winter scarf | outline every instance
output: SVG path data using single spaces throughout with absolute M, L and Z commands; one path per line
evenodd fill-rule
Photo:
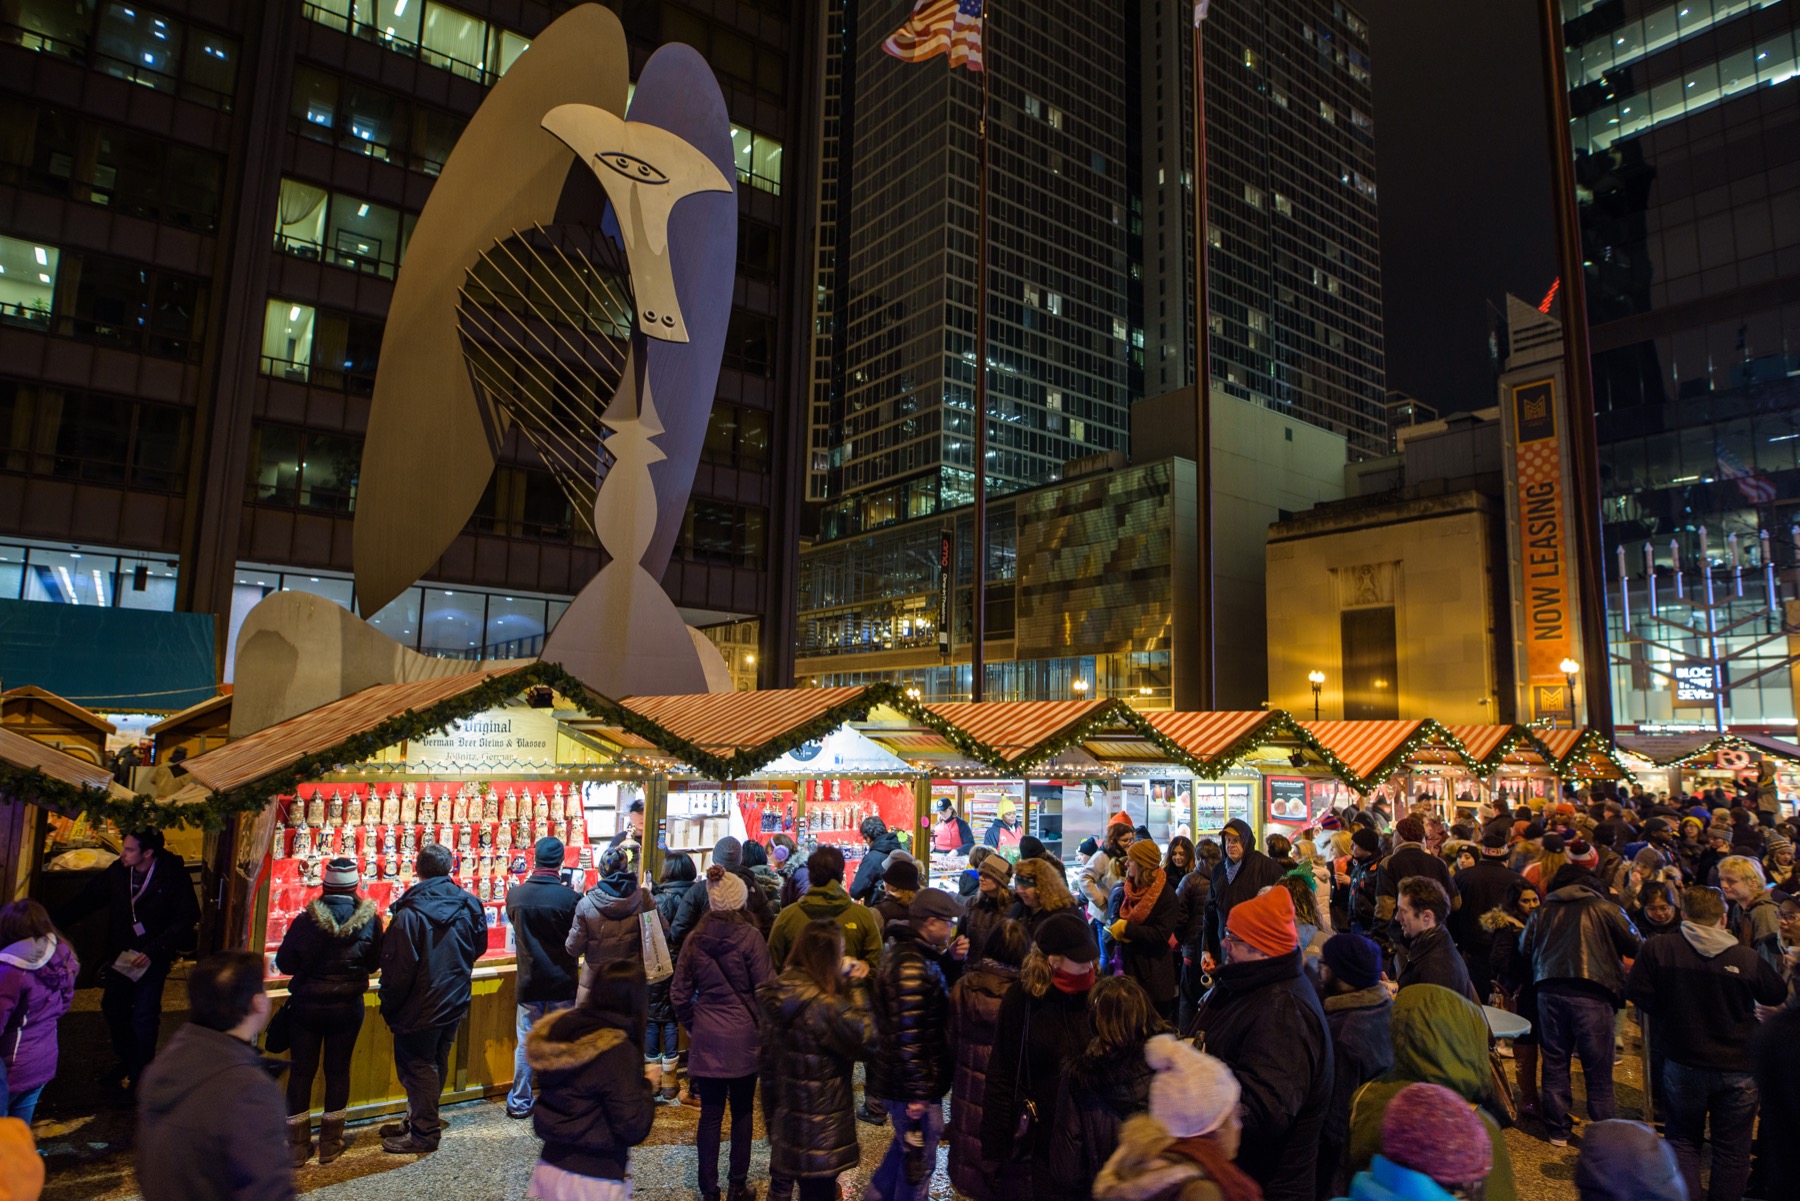
M 1142 923 L 1148 920 L 1167 882 L 1166 873 L 1159 869 L 1151 873 L 1149 885 L 1140 891 L 1134 887 L 1128 875 L 1124 882 L 1124 902 L 1119 914 L 1124 920 L 1135 923 Z

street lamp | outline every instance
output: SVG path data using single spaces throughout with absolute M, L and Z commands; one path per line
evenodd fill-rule
M 1325 676 L 1323 672 L 1316 670 L 1309 672 L 1308 677 L 1311 687 L 1314 705 L 1314 721 L 1320 720 L 1320 702 L 1322 687 L 1325 681 Z
M 1564 673 L 1567 689 L 1568 705 L 1571 721 L 1571 728 L 1575 728 L 1577 713 L 1575 699 L 1576 677 L 1580 670 L 1580 663 L 1572 658 L 1565 657 L 1559 664 L 1559 668 Z
M 1089 687 L 1088 682 L 1083 678 L 1078 677 L 1072 683 L 1071 687 L 1079 697 L 1085 697 Z

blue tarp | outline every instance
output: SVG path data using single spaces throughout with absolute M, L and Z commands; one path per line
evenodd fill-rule
M 217 692 L 214 653 L 214 621 L 211 615 L 100 607 L 34 601 L 0 600 L 0 685 L 7 689 L 33 684 L 92 710 L 110 712 L 178 711 L 211 698 Z

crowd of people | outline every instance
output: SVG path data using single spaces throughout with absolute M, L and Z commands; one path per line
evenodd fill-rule
M 968 867 L 950 889 L 924 886 L 920 864 L 877 818 L 863 824 L 867 852 L 848 884 L 841 850 L 721 839 L 704 874 L 687 854 L 669 853 L 648 885 L 630 836 L 603 850 L 599 883 L 581 895 L 564 882 L 562 843 L 544 838 L 506 904 L 517 947 L 518 1048 L 506 1114 L 530 1122 L 541 1147 L 528 1195 L 548 1201 L 628 1201 L 632 1148 L 650 1135 L 660 1106 L 695 1106 L 701 1201 L 836 1201 L 841 1175 L 863 1164 L 859 1123 L 891 1128 L 864 1201 L 924 1201 L 942 1147 L 951 1184 L 973 1201 L 1228 1201 L 1518 1196 L 1503 1126 L 1529 1119 L 1555 1147 L 1576 1135 L 1571 1066 L 1579 1061 L 1586 1100 L 1575 1181 L 1583 1201 L 1800 1197 L 1800 1071 L 1800 884 L 1793 867 L 1795 832 L 1744 796 L 1583 792 L 1534 808 L 1467 804 L 1450 825 L 1425 804 L 1393 821 L 1383 804 L 1329 811 L 1314 827 L 1259 840 L 1243 820 L 1198 843 L 1178 834 L 1160 847 L 1123 813 L 1067 867 L 1034 837 L 967 847 Z M 122 989 L 109 1014 L 124 1069 L 137 1081 L 139 1181 L 146 1199 L 289 1198 L 299 1168 L 344 1154 L 351 1061 L 373 972 L 408 1111 L 380 1132 L 386 1151 L 422 1156 L 439 1148 L 449 1052 L 470 1005 L 472 968 L 486 944 L 481 907 L 452 881 L 453 851 L 431 844 L 385 923 L 359 891 L 356 863 L 336 860 L 275 956 L 290 998 L 274 1012 L 258 954 L 217 954 L 189 972 L 190 1020 L 158 1053 L 135 1042 L 140 992 Z M 9 1113 L 25 1119 L 55 1064 L 55 1021 L 72 994 L 74 962 L 42 908 L 23 901 L 0 912 L 0 999 Z M 127 841 L 148 849 L 105 886 L 123 953 L 139 947 L 150 980 L 186 909 L 147 910 L 156 839 L 146 832 Z M 1650 1121 L 1619 1120 L 1612 1079 L 1630 1015 L 1643 1028 Z M 1498 1048 L 1483 1003 L 1521 1015 L 1529 1032 Z M 757 1099 L 770 1150 L 767 1181 L 750 1180 Z M 648 970 L 645 947 L 669 949 L 672 971 Z M 322 1070 L 325 1102 L 314 1137 L 311 1095 Z M 285 1090 L 263 1050 L 287 1049 Z

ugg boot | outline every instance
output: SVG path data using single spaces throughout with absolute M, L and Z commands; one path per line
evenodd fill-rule
M 662 1100 L 672 1102 L 679 1100 L 681 1090 L 678 1081 L 678 1055 L 666 1055 L 661 1059 L 662 1078 L 660 1096 Z
M 323 1114 L 321 1121 L 318 1143 L 318 1161 L 322 1166 L 333 1162 L 343 1154 L 347 1147 L 344 1135 L 347 1111 L 341 1110 Z
M 287 1117 L 288 1140 L 290 1145 L 292 1166 L 297 1169 L 305 1165 L 311 1157 L 313 1150 L 309 1111 Z
M 1537 1116 L 1541 1113 L 1540 1098 L 1538 1089 L 1539 1047 L 1537 1043 L 1514 1043 L 1514 1054 L 1519 1094 L 1519 1107 L 1522 1114 Z

